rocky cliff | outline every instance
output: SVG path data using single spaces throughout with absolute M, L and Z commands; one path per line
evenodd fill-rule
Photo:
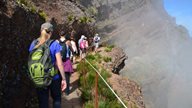
M 190 91 L 192 89 L 191 72 L 191 65 L 192 60 L 191 56 L 192 42 L 186 29 L 182 26 L 175 23 L 175 19 L 169 16 L 164 9 L 162 0 L 115 0 L 111 1 L 107 0 L 78 0 L 83 6 L 79 5 L 73 0 L 30 0 L 37 8 L 46 12 L 48 16 L 47 20 L 52 20 L 58 27 L 56 35 L 58 34 L 60 27 L 64 25 L 68 29 L 68 25 L 63 23 L 67 18 L 66 14 L 71 12 L 77 16 L 83 15 L 87 16 L 87 12 L 83 12 L 85 8 L 90 8 L 92 13 L 97 21 L 97 25 L 103 34 L 114 33 L 110 41 L 121 47 L 129 57 L 125 64 L 125 68 L 120 73 L 120 74 L 136 81 L 142 85 L 144 94 L 144 98 L 147 108 L 191 108 L 192 105 L 190 101 L 192 98 Z M 0 93 L 0 105 L 4 105 L 2 107 L 10 108 L 14 106 L 18 106 L 18 108 L 27 107 L 32 107 L 30 103 L 35 101 L 35 99 L 31 100 L 28 94 L 30 94 L 28 85 L 29 83 L 27 79 L 25 66 L 28 54 L 27 50 L 30 43 L 34 38 L 38 37 L 40 26 L 45 20 L 37 13 L 30 10 L 25 6 L 21 4 L 20 5 L 13 0 L 0 0 L 0 49 L 1 53 L 0 70 Z M 77 26 L 78 20 L 74 19 L 74 23 L 72 25 L 72 29 L 75 29 L 79 35 L 87 33 L 92 34 L 86 31 L 90 28 L 82 24 L 81 26 Z M 78 28 L 84 28 L 83 32 L 78 31 Z
M 73 29 L 75 32 L 75 39 L 78 40 L 82 34 L 88 37 L 93 36 L 95 31 L 94 25 L 95 21 L 95 19 L 91 17 L 91 16 L 87 11 L 86 12 L 87 8 L 82 6 L 82 5 L 75 1 L 71 0 L 28 0 L 39 10 L 41 10 L 45 12 L 47 16 L 46 20 L 48 21 L 52 21 L 55 27 L 55 31 L 54 34 L 58 36 L 59 32 L 62 30 L 66 31 L 67 32 L 71 32 Z
M 144 94 L 144 99 L 147 107 L 152 108 L 178 108 L 182 107 L 189 108 L 192 106 L 191 102 L 187 101 L 192 99 L 192 96 L 189 90 L 192 88 L 191 84 L 191 67 L 190 65 L 192 61 L 191 54 L 192 56 L 192 41 L 186 28 L 180 25 L 176 25 L 175 18 L 169 16 L 165 10 L 163 4 L 163 0 L 115 0 L 111 1 L 105 0 L 92 0 L 91 5 L 95 5 L 94 3 L 98 4 L 97 6 L 101 8 L 104 12 L 108 11 L 107 21 L 105 20 L 107 26 L 100 26 L 105 29 L 104 32 L 112 32 L 113 36 L 111 38 L 112 42 L 124 49 L 124 50 L 129 57 L 125 64 L 125 68 L 119 73 L 136 81 L 142 85 Z M 102 8 L 104 4 L 108 9 Z
M 128 108 L 145 108 L 145 104 L 144 102 L 142 93 L 141 88 L 136 82 L 132 81 L 131 80 L 126 78 L 127 77 L 122 77 L 118 75 L 114 74 L 112 74 L 111 79 L 110 77 L 109 81 L 112 87 L 117 93 L 126 103 Z
M 33 102 L 30 100 L 32 95 L 35 95 L 31 92 L 34 90 L 30 84 L 30 82 L 27 77 L 26 72 L 26 67 L 28 55 L 28 48 L 31 41 L 39 36 L 39 32 L 41 24 L 45 21 L 39 14 L 31 12 L 30 10 L 14 1 L 1 0 L 0 3 L 0 52 L 1 50 L 0 57 L 1 57 L 0 64 L 0 96 L 0 107 L 5 108 L 9 108 L 16 107 L 21 108 L 28 107 L 29 102 Z
M 33 87 L 31 82 L 27 74 L 27 67 L 26 67 L 28 55 L 28 49 L 31 41 L 39 36 L 40 25 L 46 21 L 51 21 L 54 25 L 56 30 L 52 38 L 58 38 L 57 35 L 60 30 L 63 29 L 70 32 L 70 29 L 74 29 L 79 37 L 82 33 L 88 36 L 94 31 L 93 25 L 94 21 L 88 24 L 79 23 L 78 21 L 83 17 L 89 17 L 88 13 L 83 9 L 87 9 L 74 1 L 62 0 L 64 1 L 58 0 L 51 0 L 53 1 L 47 0 L 40 1 L 34 0 L 20 0 L 16 1 L 12 0 L 4 0 L 0 2 L 0 44 L 1 58 L 0 65 L 1 63 L 0 70 L 0 104 L 2 108 L 10 108 L 14 107 L 19 108 L 34 108 L 38 107 L 37 100 L 34 87 Z M 122 55 L 118 56 L 114 61 L 113 67 L 119 72 L 121 64 L 125 62 L 126 56 L 123 52 Z M 76 17 L 73 21 L 69 23 L 68 18 L 71 14 Z
M 145 102 L 144 104 L 143 94 L 141 86 L 140 86 L 135 82 L 129 79 L 124 76 L 120 76 L 119 73 L 124 67 L 125 65 L 125 61 L 128 60 L 129 60 L 126 54 L 121 48 L 117 47 L 112 48 L 112 50 L 111 51 L 107 51 L 105 47 L 103 47 L 99 49 L 99 54 L 102 55 L 103 58 L 107 57 L 111 58 L 111 61 L 108 61 L 106 62 L 105 58 L 104 61 L 99 64 L 103 65 L 100 67 L 103 67 L 109 71 L 110 73 L 111 71 L 111 76 L 108 80 L 113 89 L 117 94 L 126 104 L 128 108 L 145 108 Z

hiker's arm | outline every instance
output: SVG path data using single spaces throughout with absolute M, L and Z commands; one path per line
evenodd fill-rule
M 61 91 L 63 92 L 64 91 L 66 87 L 66 83 L 64 73 L 64 69 L 62 60 L 60 52 L 59 52 L 57 53 L 56 54 L 56 59 L 58 68 L 62 78 L 61 85 Z
M 60 52 L 59 52 L 57 53 L 56 54 L 56 59 L 58 68 L 62 78 L 62 80 L 65 80 L 64 71 L 63 63 L 62 60 Z
M 72 49 L 72 45 L 70 41 L 68 41 L 67 44 L 72 52 L 74 52 L 73 47 Z

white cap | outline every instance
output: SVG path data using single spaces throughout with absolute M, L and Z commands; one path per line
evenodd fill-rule
M 81 35 L 81 39 L 85 38 L 85 36 L 83 35 Z
M 88 38 L 83 35 L 81 35 L 81 39 L 86 39 Z

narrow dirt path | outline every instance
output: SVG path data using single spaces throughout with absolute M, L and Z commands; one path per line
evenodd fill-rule
M 75 72 L 71 75 L 70 82 L 70 89 L 71 91 L 69 95 L 67 97 L 64 92 L 62 95 L 62 108 L 82 108 L 83 104 L 82 105 L 81 95 L 81 91 L 79 89 L 79 83 L 78 85 L 79 81 L 79 75 L 77 71 L 76 72 L 76 68 L 77 64 L 73 65 Z M 49 101 L 50 105 L 49 104 L 50 108 L 52 108 L 52 100 L 50 97 L 50 103 Z

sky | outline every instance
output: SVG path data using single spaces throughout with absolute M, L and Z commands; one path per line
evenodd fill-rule
M 168 13 L 172 16 L 176 18 L 176 22 L 177 24 L 185 26 L 188 30 L 190 34 L 191 38 L 192 36 L 192 0 L 164 0 L 164 6 Z

